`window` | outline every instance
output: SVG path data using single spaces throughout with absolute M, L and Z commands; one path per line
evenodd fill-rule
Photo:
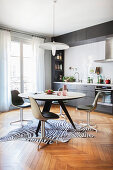
M 23 73 L 24 87 L 24 92 L 28 92 L 31 91 L 32 87 L 32 67 L 31 69 L 32 65 L 32 46 L 29 44 L 23 44 Z
M 32 46 L 30 42 L 26 42 L 22 41 L 12 40 L 11 45 L 11 49 L 10 66 L 10 74 L 11 86 L 11 90 L 18 90 L 20 92 L 28 92 L 32 90 L 32 74 L 31 69 L 32 71 Z
M 11 86 L 11 90 L 19 90 L 20 92 L 20 44 L 21 43 L 12 41 L 11 44 L 11 52 L 10 67 L 10 74 Z

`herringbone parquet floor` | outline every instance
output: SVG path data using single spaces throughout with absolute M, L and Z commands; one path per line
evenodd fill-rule
M 93 112 L 91 115 L 91 119 L 93 123 L 95 122 L 97 126 L 98 132 L 89 132 L 94 134 L 96 138 L 76 138 L 72 139 L 67 143 L 62 143 L 47 145 L 42 144 L 40 149 L 38 152 L 36 143 L 31 143 L 23 141 L 15 141 L 0 143 L 0 170 L 83 170 L 81 169 L 88 170 L 113 170 L 113 116 L 101 113 Z M 11 121 L 16 120 L 19 116 L 19 110 L 9 112 L 0 114 L 0 136 L 7 134 L 11 130 L 18 127 L 10 126 L 9 124 Z M 78 123 L 86 120 L 86 116 L 85 112 L 81 112 L 74 110 L 76 108 L 68 107 L 69 112 L 72 117 L 74 121 Z M 32 119 L 31 109 L 24 109 L 24 117 L 27 118 Z M 59 112 L 59 106 L 52 106 L 51 111 Z

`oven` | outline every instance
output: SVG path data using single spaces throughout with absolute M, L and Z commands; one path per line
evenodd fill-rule
M 104 93 L 100 94 L 98 101 L 98 104 L 101 105 L 113 106 L 113 91 L 112 87 L 108 86 L 96 86 L 95 89 L 95 97 L 96 95 L 99 91 L 101 91 Z

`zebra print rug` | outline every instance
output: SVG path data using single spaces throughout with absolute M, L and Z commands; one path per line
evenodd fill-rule
M 91 138 L 95 137 L 91 134 L 87 133 L 88 129 L 87 129 L 84 127 L 79 126 L 76 122 L 75 124 L 74 122 L 76 129 L 73 129 L 72 125 L 64 120 L 48 120 L 45 124 L 45 136 L 49 138 L 57 140 L 61 142 L 67 142 L 72 138 Z M 38 142 L 39 140 L 38 138 L 37 140 L 35 134 L 38 123 L 39 122 L 34 122 L 31 124 L 29 124 L 17 129 L 13 130 L 10 132 L 5 136 L 0 138 L 0 142 L 3 142 L 15 140 L 24 140 L 32 142 Z M 43 141 L 44 143 L 48 143 L 48 141 Z M 41 133 L 41 131 L 39 131 L 39 137 Z M 52 143 L 52 141 L 49 141 L 49 143 Z

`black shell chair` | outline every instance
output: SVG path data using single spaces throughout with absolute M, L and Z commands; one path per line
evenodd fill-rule
M 15 125 L 22 125 L 20 126 L 25 125 L 23 124 L 29 122 L 27 121 L 32 122 L 31 120 L 24 120 L 23 117 L 23 109 L 29 107 L 30 107 L 30 103 L 28 102 L 24 102 L 24 100 L 20 97 L 17 95 L 21 94 L 16 90 L 12 90 L 11 93 L 12 102 L 12 106 L 16 107 L 14 108 L 19 108 L 20 110 L 20 120 L 15 121 L 10 123 L 10 125 L 14 124 Z

